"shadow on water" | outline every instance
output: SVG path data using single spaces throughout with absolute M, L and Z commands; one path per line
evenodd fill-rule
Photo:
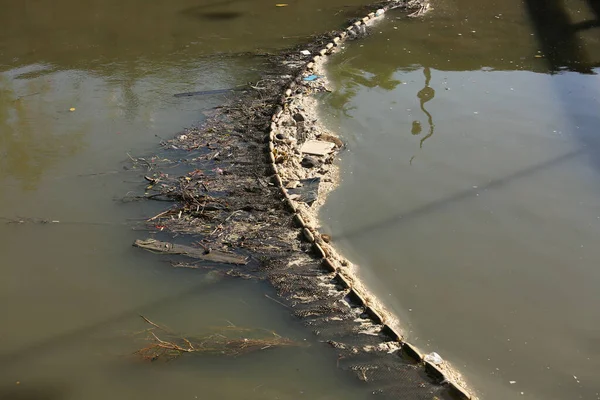
M 32 357 L 39 356 L 40 352 L 54 350 L 65 345 L 70 345 L 79 340 L 83 340 L 89 335 L 104 327 L 134 318 L 141 314 L 148 314 L 157 308 L 184 302 L 185 300 L 198 294 L 199 290 L 202 289 L 202 293 L 206 293 L 211 290 L 222 290 L 224 285 L 229 283 L 234 284 L 233 281 L 210 282 L 204 281 L 201 284 L 195 285 L 188 289 L 171 295 L 160 298 L 141 306 L 129 310 L 123 311 L 111 317 L 86 326 L 74 329 L 56 336 L 47 338 L 36 343 L 28 344 L 25 348 L 17 349 L 9 353 L 0 354 L 0 366 L 7 368 L 13 364 L 27 360 Z M 4 399 L 8 397 L 1 396 L 2 392 L 0 387 L 0 399 Z
M 187 17 L 199 19 L 203 20 L 203 19 L 219 21 L 224 21 L 236 19 L 244 15 L 245 13 L 234 11 L 206 11 L 206 9 L 221 7 L 240 2 L 245 0 L 227 0 L 229 1 L 217 2 L 196 6 L 186 8 L 180 11 L 181 14 Z
M 526 0 L 525 2 L 529 18 L 540 42 L 551 72 L 567 70 L 588 74 L 594 73 L 592 68 L 599 66 L 591 62 L 578 35 L 578 31 L 598 26 L 598 20 L 600 16 L 600 2 L 596 0 L 588 0 L 588 4 L 595 15 L 596 19 L 576 24 L 571 24 L 564 0 Z
M 198 15 L 200 17 L 204 19 L 213 20 L 217 20 L 215 21 L 221 20 L 223 21 L 228 20 L 232 20 L 240 17 L 244 15 L 244 13 L 238 12 L 209 12 L 205 13 L 202 13 Z
M 212 8 L 225 6 L 245 1 L 247 0 L 225 0 L 223 1 L 218 1 L 209 3 L 185 8 L 180 11 L 181 14 L 193 16 L 203 14 L 203 10 Z
M 588 4 L 590 8 L 594 13 L 596 17 L 596 18 L 593 22 L 593 26 L 597 27 L 600 26 L 600 0 L 588 0 Z
M 561 71 L 572 71 L 584 74 L 596 74 L 594 68 L 600 67 L 600 61 L 590 57 L 598 55 L 586 48 L 586 43 L 579 35 L 582 31 L 600 26 L 600 0 L 587 0 L 588 8 L 595 18 L 577 23 L 572 23 L 569 16 L 569 11 L 565 4 L 564 0 L 526 0 L 528 15 L 545 54 L 545 59 L 549 69 L 553 73 Z M 552 80 L 555 92 L 573 126 L 579 126 L 578 121 L 583 117 L 579 109 L 579 104 L 575 104 L 569 100 L 570 95 L 575 91 L 589 99 L 593 99 L 597 97 L 596 89 L 587 85 L 575 88 L 562 80 Z M 596 170 L 600 171 L 600 153 L 596 150 L 600 149 L 600 139 L 595 132 L 576 132 L 576 138 L 586 150 L 587 155 Z M 595 39 L 600 36 L 600 30 L 592 32 L 598 34 Z M 597 116 L 593 119 L 598 120 Z
M 66 397 L 65 390 L 54 385 L 43 385 L 23 387 L 19 385 L 11 385 L 13 386 L 0 387 L 0 399 L 7 400 L 59 400 Z
M 594 70 L 599 65 L 598 61 L 590 59 L 590 52 L 586 50 L 586 44 L 578 35 L 579 31 L 599 26 L 600 14 L 600 0 L 587 0 L 588 4 L 596 18 L 582 23 L 571 23 L 568 15 L 566 6 L 562 0 L 525 0 L 526 6 L 531 22 L 543 51 L 547 65 L 547 72 L 554 74 L 562 72 L 575 72 L 583 74 L 597 74 Z M 331 102 L 341 109 L 355 96 L 359 86 L 370 88 L 377 86 L 389 91 L 402 83 L 392 78 L 399 67 L 391 63 L 387 65 L 375 65 L 362 64 L 360 68 L 349 68 L 344 65 L 340 75 L 350 78 L 351 82 L 344 82 L 345 92 Z M 600 172 L 600 139 L 595 133 L 575 131 L 574 136 L 582 148 L 504 177 L 493 180 L 486 185 L 480 185 L 478 190 L 494 189 L 507 184 L 511 181 L 529 176 L 545 169 L 581 156 L 587 156 L 596 170 Z M 434 211 L 475 195 L 476 190 L 466 190 L 456 194 L 374 223 L 349 232 L 341 233 L 339 238 L 348 238 L 369 233 Z M 552 80 L 555 92 L 565 111 L 565 116 L 571 121 L 570 126 L 577 127 L 582 116 L 578 108 L 580 104 L 574 104 L 568 100 L 574 90 L 578 90 L 590 100 L 598 95 L 588 87 L 580 87 L 576 89 L 563 80 Z M 431 67 L 422 67 L 425 78 L 425 87 L 418 92 L 417 96 L 421 110 L 427 117 L 430 131 L 420 140 L 420 147 L 434 134 L 433 116 L 425 109 L 424 105 L 435 97 L 435 91 L 429 85 L 431 78 Z M 416 136 L 422 133 L 420 121 L 413 121 L 411 133 Z M 399 69 L 406 71 L 417 69 L 413 66 Z M 364 77 L 365 71 L 370 78 Z
M 538 172 L 571 160 L 582 155 L 583 151 L 579 150 L 568 153 L 501 178 L 493 180 L 486 185 L 479 186 L 475 189 L 464 190 L 453 195 L 421 206 L 405 213 L 399 214 L 378 222 L 362 227 L 353 231 L 337 235 L 340 238 L 349 238 L 368 234 L 373 231 L 391 226 L 401 222 L 405 222 L 415 218 L 454 204 L 467 198 L 476 197 L 479 192 L 499 188 L 517 179 L 525 178 Z

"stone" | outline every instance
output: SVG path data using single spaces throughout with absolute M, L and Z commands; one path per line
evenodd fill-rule
M 344 146 L 343 142 L 337 137 L 329 134 L 324 133 L 319 136 L 320 140 L 329 142 L 340 148 Z
M 310 156 L 306 156 L 302 159 L 301 163 L 302 167 L 307 168 L 312 168 L 320 166 L 321 164 L 320 160 L 319 160 L 315 157 Z
M 293 115 L 293 119 L 297 122 L 301 122 L 305 121 L 305 117 L 300 113 L 296 113 Z
M 282 186 L 282 182 L 281 178 L 277 173 L 273 178 L 273 184 L 274 182 L 275 186 L 280 187 Z
M 306 225 L 303 219 L 300 214 L 295 214 L 293 218 L 294 223 L 297 227 L 301 228 L 305 228 Z
M 295 213 L 297 212 L 297 209 L 294 203 L 291 199 L 287 198 L 285 199 L 285 203 L 287 207 L 290 212 Z

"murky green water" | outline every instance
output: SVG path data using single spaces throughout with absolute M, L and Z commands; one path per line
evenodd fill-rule
M 547 2 L 531 16 L 526 5 L 536 8 L 533 1 L 478 2 L 457 0 L 433 2 L 434 10 L 422 19 L 396 20 L 393 14 L 372 30 L 374 34 L 334 58 L 328 70 L 337 89 L 328 98 L 324 114 L 349 145 L 342 157 L 342 182 L 322 211 L 323 223 L 341 250 L 357 265 L 367 284 L 399 318 L 409 340 L 426 352 L 437 351 L 459 369 L 483 399 L 598 399 L 600 391 L 599 292 L 600 183 L 599 140 L 600 81 L 598 75 L 600 32 L 597 28 L 581 30 L 571 38 L 563 33 L 557 11 L 563 2 Z M 587 2 L 566 2 L 565 19 L 579 26 L 598 19 Z
M 0 269 L 0 399 L 113 399 L 217 398 L 230 399 L 365 398 L 365 387 L 336 368 L 335 353 L 322 353 L 322 344 L 281 306 L 263 295 L 270 290 L 257 282 L 223 280 L 211 273 L 172 268 L 166 259 L 131 247 L 131 242 L 147 234 L 133 229 L 139 220 L 157 214 L 166 204 L 120 201 L 131 190 L 142 190 L 142 171 L 126 169 L 132 166 L 127 154 L 150 157 L 158 151 L 158 142 L 203 119 L 203 112 L 223 102 L 223 96 L 174 98 L 175 93 L 236 87 L 256 78 L 263 67 L 260 59 L 244 53 L 282 48 L 343 21 L 359 2 L 290 2 L 287 7 L 275 7 L 274 2 L 122 1 L 55 1 L 17 2 L 1 0 L 0 21 Z M 142 362 L 131 354 L 147 343 L 130 335 L 147 328 L 138 313 L 185 333 L 203 334 L 216 325 L 271 329 L 298 342 L 300 346 L 265 351 L 242 357 L 191 357 L 165 364 Z M 13 218 L 42 218 L 56 223 L 4 224 Z

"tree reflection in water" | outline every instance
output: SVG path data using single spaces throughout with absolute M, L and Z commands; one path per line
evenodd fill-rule
M 419 99 L 420 107 L 423 112 L 427 117 L 429 127 L 429 131 L 427 135 L 421 139 L 420 144 L 420 148 L 422 148 L 425 141 L 433 135 L 435 126 L 433 122 L 432 116 L 425 108 L 425 103 L 433 99 L 435 95 L 435 90 L 430 87 L 431 75 L 431 71 L 429 67 L 425 67 L 423 71 L 425 78 L 425 87 L 418 92 L 417 96 Z M 414 124 L 416 121 L 412 123 Z

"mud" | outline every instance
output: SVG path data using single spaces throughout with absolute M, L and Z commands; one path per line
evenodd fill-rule
M 148 184 L 143 194 L 131 197 L 173 202 L 172 207 L 149 219 L 153 236 L 162 240 L 169 236 L 182 244 L 196 247 L 205 255 L 214 252 L 248 257 L 247 265 L 234 267 L 245 277 L 268 280 L 276 289 L 283 303 L 319 337 L 338 353 L 338 367 L 355 375 L 381 397 L 415 399 L 472 398 L 458 375 L 448 366 L 425 362 L 419 350 L 404 341 L 396 322 L 362 286 L 353 273 L 354 268 L 336 252 L 332 245 L 336 240 L 320 233 L 316 212 L 338 181 L 338 170 L 334 162 L 343 145 L 335 133 L 326 130 L 319 122 L 315 95 L 329 90 L 323 67 L 326 57 L 348 42 L 368 34 L 370 26 L 392 9 L 396 16 L 418 16 L 428 10 L 419 2 L 381 2 L 372 6 L 367 16 L 352 20 L 346 29 L 316 37 L 311 42 L 270 58 L 268 70 L 260 80 L 216 110 L 205 124 L 188 129 L 164 144 L 166 158 L 146 160 Z M 298 189 L 304 180 L 319 178 L 316 198 L 310 204 L 291 189 Z M 323 155 L 303 153 L 302 148 L 310 140 L 331 144 Z M 223 268 L 218 265 L 206 265 L 211 268 Z

